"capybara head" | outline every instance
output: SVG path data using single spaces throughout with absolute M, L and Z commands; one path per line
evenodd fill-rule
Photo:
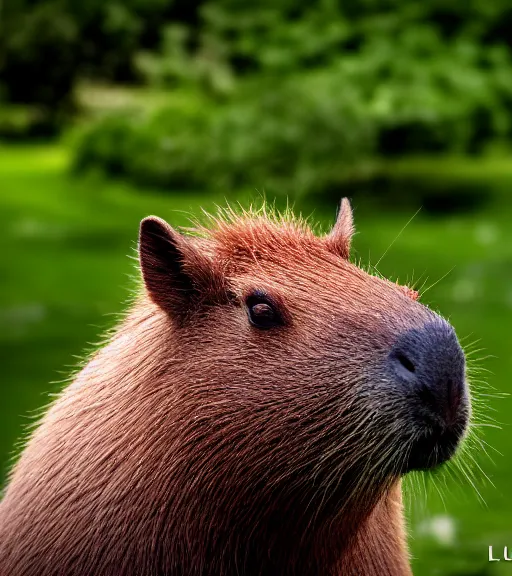
M 184 237 L 153 216 L 141 222 L 140 258 L 144 281 L 150 297 L 170 318 L 180 352 L 188 361 L 190 376 L 182 393 L 195 398 L 198 421 L 205 417 L 210 423 L 202 438 L 206 467 L 219 456 L 219 469 L 238 482 L 274 493 L 276 498 L 297 491 L 306 506 L 328 505 L 332 511 L 409 470 L 435 467 L 452 456 L 468 424 L 470 407 L 465 378 L 465 359 L 452 326 L 420 302 L 415 291 L 366 272 L 348 260 L 353 227 L 350 203 L 343 199 L 335 226 L 329 235 L 318 238 L 301 220 L 250 215 L 213 220 L 213 229 L 204 229 L 201 238 Z

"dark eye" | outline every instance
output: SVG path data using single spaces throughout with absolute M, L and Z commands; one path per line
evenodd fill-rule
M 282 319 L 275 304 L 264 294 L 257 292 L 248 297 L 246 301 L 250 323 L 257 328 L 266 329 L 281 325 L 283 324 Z

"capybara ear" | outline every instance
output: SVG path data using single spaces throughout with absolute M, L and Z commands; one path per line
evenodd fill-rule
M 351 206 L 349 200 L 344 197 L 341 201 L 336 221 L 331 231 L 326 237 L 326 241 L 329 249 L 333 252 L 348 260 L 350 253 L 351 240 L 354 232 L 353 216 Z
M 155 303 L 173 316 L 182 317 L 188 315 L 198 303 L 207 299 L 219 291 L 220 278 L 215 272 L 211 260 L 201 252 L 193 243 L 191 239 L 179 233 L 163 220 L 153 215 L 142 220 L 140 227 L 139 242 L 139 256 L 141 269 L 144 282 L 148 294 Z

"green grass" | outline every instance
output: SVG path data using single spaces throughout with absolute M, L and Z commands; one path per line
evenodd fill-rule
M 120 182 L 108 182 L 97 176 L 75 178 L 67 174 L 68 157 L 64 148 L 58 146 L 0 147 L 0 235 L 3 251 L 0 267 L 0 350 L 2 389 L 0 408 L 0 468 L 5 475 L 9 456 L 34 412 L 48 401 L 48 392 L 54 392 L 87 348 L 115 321 L 115 313 L 121 311 L 135 284 L 136 269 L 133 259 L 139 219 L 154 212 L 177 225 L 186 224 L 189 213 L 197 213 L 200 206 L 209 209 L 224 198 L 203 194 L 138 190 Z M 512 171 L 506 162 L 489 169 L 489 160 L 479 164 L 459 161 L 451 172 L 446 160 L 437 165 L 421 163 L 426 174 L 433 173 L 433 179 L 421 185 L 436 187 L 443 178 L 478 179 L 489 193 L 476 211 L 436 217 L 423 210 L 406 228 L 379 264 L 379 271 L 405 281 L 414 277 L 431 284 L 448 275 L 424 294 L 424 300 L 452 320 L 461 338 L 468 342 L 479 340 L 480 356 L 493 355 L 480 364 L 492 372 L 487 375 L 489 383 L 499 391 L 510 392 L 512 297 L 512 200 L 508 193 Z M 475 455 L 494 486 L 477 471 L 476 486 L 486 504 L 482 504 L 472 486 L 465 480 L 428 479 L 425 487 L 408 490 L 407 500 L 415 574 L 420 576 L 435 575 L 506 574 L 512 570 L 506 562 L 487 564 L 487 546 L 512 545 L 512 501 L 507 494 L 512 472 L 512 438 L 509 399 L 491 400 L 489 414 L 504 425 L 502 430 L 486 429 L 485 440 L 503 455 L 488 449 L 496 464 L 482 454 Z M 376 263 L 396 237 L 415 209 L 397 210 L 391 205 L 354 199 L 357 229 L 354 248 L 363 261 Z M 334 201 L 315 204 L 313 198 L 296 206 L 326 225 L 334 218 Z M 396 172 L 409 178 L 415 171 L 403 165 Z

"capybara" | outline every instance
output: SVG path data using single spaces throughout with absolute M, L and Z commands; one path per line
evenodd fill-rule
M 400 477 L 409 471 L 436 467 L 453 455 L 467 428 L 470 412 L 464 356 L 452 326 L 417 300 L 417 292 L 366 272 L 348 260 L 353 227 L 350 203 L 343 199 L 334 228 L 326 236 L 316 236 L 302 219 L 262 212 L 226 213 L 196 227 L 195 233 L 180 233 L 155 216 L 140 223 L 139 251 L 144 290 L 107 345 L 96 353 L 54 402 L 33 432 L 10 476 L 0 508 L 0 576 L 382 576 L 411 574 L 403 527 Z

